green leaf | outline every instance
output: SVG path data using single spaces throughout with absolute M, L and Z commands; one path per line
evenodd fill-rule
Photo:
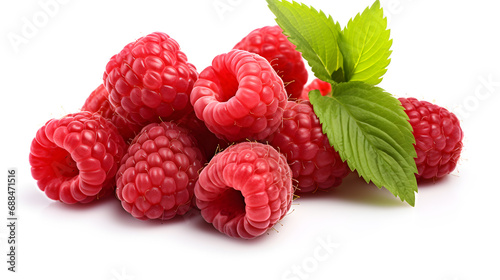
M 319 118 L 324 132 L 328 136 L 330 143 L 339 153 L 342 159 L 347 162 L 350 168 L 357 171 L 367 182 L 371 181 L 380 188 L 385 187 L 396 196 L 414 206 L 417 189 L 415 174 L 417 170 L 415 162 L 416 153 L 413 145 L 415 141 L 409 121 L 404 109 L 399 101 L 381 88 L 362 82 L 357 81 L 337 84 L 333 87 L 331 97 L 327 96 L 323 97 L 318 91 L 312 91 L 309 96 L 315 112 Z
M 342 31 L 340 38 L 340 46 L 344 59 L 344 63 L 343 67 L 346 81 L 362 81 L 374 85 L 379 84 L 382 80 L 382 76 L 386 73 L 390 60 L 392 41 L 390 38 L 390 31 L 387 27 L 387 19 L 384 18 L 383 11 L 378 0 L 370 7 L 365 9 L 365 11 L 349 21 L 347 25 Z
M 277 24 L 283 29 L 284 33 L 297 49 L 307 61 L 316 77 L 324 81 L 333 82 L 343 82 L 344 75 L 342 69 L 344 62 L 338 43 L 341 30 L 340 25 L 332 20 L 331 16 L 327 17 L 324 13 L 306 5 L 295 2 L 272 0 L 266 0 L 271 11 L 275 14 Z

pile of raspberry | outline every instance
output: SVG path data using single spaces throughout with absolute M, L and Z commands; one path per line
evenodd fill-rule
M 200 72 L 191 64 L 177 42 L 165 33 L 155 32 L 131 42 L 109 60 L 105 68 L 102 82 L 87 98 L 80 111 L 49 121 L 37 131 L 31 145 L 29 157 L 32 176 L 48 198 L 68 204 L 89 203 L 113 196 L 132 217 L 142 220 L 169 220 L 195 210 L 220 232 L 232 237 L 250 239 L 263 235 L 288 213 L 293 199 L 300 194 L 326 191 L 338 186 L 351 171 L 323 133 L 320 122 L 307 98 L 307 92 L 319 88 L 325 96 L 331 90 L 317 79 L 307 87 L 308 73 L 301 55 L 277 26 L 267 26 L 251 32 L 230 50 L 213 58 L 212 64 Z M 457 118 L 445 109 L 414 99 L 403 99 L 402 104 L 406 109 L 416 137 L 418 179 L 436 179 L 449 173 L 455 168 L 461 149 L 462 134 Z

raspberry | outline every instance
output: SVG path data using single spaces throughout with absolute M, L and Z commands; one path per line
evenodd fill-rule
M 298 181 L 298 187 L 296 192 L 305 193 L 314 192 L 317 190 L 326 190 L 338 186 L 342 181 L 350 172 L 347 164 L 342 161 L 339 155 L 330 144 L 328 138 L 322 131 L 322 127 L 318 118 L 314 112 L 311 104 L 307 101 L 288 101 L 283 118 L 283 122 L 279 129 L 267 139 L 269 143 L 285 155 L 293 173 L 293 178 Z
M 155 32 L 125 46 L 123 50 L 111 58 L 107 65 L 104 75 L 104 84 L 110 95 L 109 99 L 116 112 L 123 117 L 133 123 L 144 126 L 150 123 L 178 119 L 192 110 L 189 100 L 189 95 L 198 75 L 194 66 L 187 62 L 187 57 L 181 50 L 177 42 L 164 33 Z
M 114 111 L 108 100 L 108 93 L 105 88 L 103 84 L 101 84 L 93 91 L 85 101 L 83 107 L 82 105 L 81 111 L 87 111 L 93 113 L 98 113 L 102 116 L 107 119 L 111 119 L 114 113 Z
M 251 239 L 263 234 L 285 216 L 291 205 L 293 194 L 291 171 L 284 156 L 269 145 L 253 142 L 242 142 L 229 147 L 216 155 L 202 171 L 195 187 L 195 194 L 197 205 L 200 209 L 203 217 L 208 223 L 212 223 L 217 230 L 229 236 Z
M 315 90 L 319 90 L 322 96 L 324 96 L 328 95 L 331 91 L 331 84 L 329 83 L 316 78 L 311 83 L 306 86 L 305 86 L 299 99 L 305 100 L 309 100 L 308 96 L 310 91 Z
M 229 53 L 219 55 L 213 59 L 212 65 L 203 70 L 193 88 L 191 99 L 197 117 L 204 121 L 209 130 L 221 138 L 231 142 L 248 139 L 255 140 L 262 140 L 274 132 L 280 124 L 287 98 L 283 83 L 267 60 L 256 54 L 238 50 L 233 50 Z
M 230 144 L 224 140 L 219 138 L 208 129 L 203 122 L 197 118 L 193 110 L 192 112 L 176 122 L 180 126 L 188 129 L 192 135 L 196 138 L 200 149 L 204 154 L 206 159 L 209 160 L 214 156 L 217 151 L 227 148 Z
M 52 119 L 37 131 L 36 135 L 32 142 L 29 157 L 32 177 L 36 180 L 39 187 L 49 198 L 69 204 L 73 204 L 78 202 L 87 203 L 111 193 L 114 186 L 114 181 L 119 162 L 126 148 L 125 143 L 118 133 L 114 125 L 99 115 L 86 112 L 72 113 L 60 119 Z
M 415 147 L 417 154 L 415 161 L 418 169 L 417 180 L 430 179 L 438 179 L 452 172 L 455 168 L 461 153 L 462 147 L 463 132 L 457 117 L 446 109 L 426 101 L 420 101 L 414 98 L 399 98 L 406 112 L 409 117 L 409 121 L 413 129 L 413 133 L 416 140 Z
M 84 104 L 81 109 L 83 111 L 88 111 L 92 113 L 97 113 L 109 120 L 117 127 L 119 133 L 127 143 L 131 138 L 133 138 L 139 133 L 142 127 L 127 120 L 115 113 L 114 109 L 109 102 L 108 97 L 109 95 L 103 84 L 102 84 L 94 90 L 86 100 Z
M 194 185 L 198 178 L 198 172 L 206 161 L 197 145 L 196 140 L 189 134 L 187 129 L 182 128 L 171 122 L 148 124 L 133 140 L 121 162 L 116 178 L 117 185 L 116 193 L 124 209 L 134 217 L 141 220 L 154 219 L 168 220 L 176 216 L 185 214 L 192 207 Z
M 283 29 L 277 26 L 267 26 L 256 29 L 251 32 L 238 43 L 233 48 L 247 51 L 258 54 L 268 60 L 274 69 L 284 82 L 286 90 L 290 98 L 299 98 L 303 88 L 308 79 L 308 73 L 300 52 L 296 51 L 296 46 L 291 43 L 283 33 Z

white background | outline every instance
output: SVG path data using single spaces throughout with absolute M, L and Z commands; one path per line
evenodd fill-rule
M 289 214 L 268 234 L 251 241 L 230 239 L 214 230 L 196 212 L 186 217 L 162 223 L 134 220 L 113 198 L 91 206 L 66 206 L 45 197 L 31 177 L 28 161 L 29 147 L 37 129 L 49 119 L 77 111 L 90 92 L 100 83 L 107 60 L 126 44 L 153 31 L 163 31 L 178 41 L 188 58 L 200 71 L 208 65 L 214 56 L 229 51 L 239 40 L 253 29 L 274 24 L 274 17 L 263 0 L 143 1 L 2 1 L 0 5 L 1 172 L 0 205 L 0 279 L 93 279 L 116 280 L 181 279 L 424 279 L 438 280 L 500 279 L 500 239 L 498 198 L 500 194 L 498 175 L 499 144 L 500 66 L 498 1 L 467 1 L 395 0 L 381 1 L 389 20 L 393 47 L 392 60 L 381 87 L 397 96 L 412 96 L 436 103 L 458 113 L 465 135 L 462 157 L 455 172 L 443 180 L 420 186 L 415 208 L 402 203 L 387 191 L 365 183 L 355 176 L 349 176 L 337 190 L 296 200 Z M 7 170 L 10 166 L 18 168 L 18 273 L 7 272 Z M 372 4 L 371 0 L 303 1 L 323 10 L 344 26 L 350 17 Z M 23 38 L 17 45 L 10 40 L 14 35 Z M 48 9 L 39 3 L 57 3 Z

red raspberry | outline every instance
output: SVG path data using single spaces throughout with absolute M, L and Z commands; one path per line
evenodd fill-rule
M 303 60 L 301 53 L 296 50 L 296 46 L 291 43 L 283 33 L 283 29 L 277 26 L 266 26 L 252 31 L 248 35 L 235 45 L 234 49 L 246 50 L 260 55 L 269 61 L 274 69 L 284 82 L 286 90 L 290 98 L 299 98 L 303 88 L 308 79 L 308 73 Z
M 171 122 L 163 122 L 158 124 L 154 123 L 146 126 L 137 137 L 133 140 L 121 162 L 116 178 L 117 186 L 116 193 L 124 209 L 134 217 L 141 220 L 154 219 L 168 220 L 176 216 L 185 214 L 192 207 L 194 185 L 198 178 L 198 172 L 206 161 L 197 145 L 196 140 L 189 134 L 187 129 L 182 128 Z
M 406 112 L 409 117 L 409 121 L 412 126 L 416 142 L 415 147 L 417 154 L 415 161 L 418 169 L 417 180 L 428 179 L 438 179 L 452 172 L 455 168 L 461 153 L 462 147 L 463 132 L 457 117 L 446 109 L 426 101 L 420 101 L 414 98 L 399 98 Z
M 309 92 L 313 90 L 319 90 L 322 96 L 325 96 L 332 92 L 331 84 L 327 82 L 325 82 L 319 79 L 315 78 L 311 83 L 306 86 L 305 86 L 299 99 L 305 100 L 309 101 Z
M 311 104 L 307 101 L 296 102 L 292 101 L 288 101 L 283 118 L 283 122 L 279 129 L 267 139 L 269 143 L 285 155 L 293 173 L 293 178 L 298 181 L 298 185 L 297 192 L 305 193 L 314 192 L 317 190 L 326 190 L 338 186 L 342 181 L 350 172 L 348 165 L 341 160 L 340 156 L 331 146 L 327 137 L 322 131 L 322 127 L 318 118 L 314 112 Z
M 139 133 L 142 127 L 127 120 L 115 113 L 114 109 L 109 102 L 108 97 L 109 95 L 103 84 L 102 84 L 94 90 L 86 100 L 84 104 L 81 109 L 83 111 L 88 111 L 92 113 L 97 113 L 109 120 L 117 127 L 119 133 L 127 143 L 131 138 L 133 138 Z
M 283 83 L 271 66 L 268 61 L 256 54 L 238 50 L 233 50 L 229 53 L 219 55 L 213 59 L 212 65 L 202 71 L 198 80 L 195 84 L 191 96 L 191 100 L 197 117 L 206 123 L 207 128 L 221 138 L 230 141 L 239 141 L 247 139 L 256 140 L 262 140 L 274 132 L 280 124 L 287 98 Z
M 98 113 L 106 119 L 110 119 L 113 115 L 114 111 L 108 100 L 108 93 L 105 88 L 103 84 L 101 84 L 91 93 L 85 101 L 83 107 L 82 105 L 81 111 L 87 111 L 93 113 Z
M 207 160 L 210 160 L 217 152 L 226 148 L 230 145 L 228 142 L 224 140 L 219 138 L 209 130 L 204 123 L 204 122 L 197 118 L 193 110 L 192 112 L 176 122 L 180 126 L 188 129 L 190 132 L 196 139 L 200 148 L 204 154 Z
M 253 142 L 242 142 L 229 147 L 216 155 L 202 171 L 195 187 L 195 194 L 197 205 L 200 209 L 203 218 L 221 232 L 229 236 L 250 239 L 263 234 L 285 216 L 291 205 L 293 194 L 291 171 L 284 156 L 269 145 Z
M 177 42 L 164 33 L 155 32 L 127 45 L 122 51 L 111 58 L 107 65 L 104 75 L 104 84 L 110 95 L 109 99 L 118 114 L 130 121 L 143 126 L 155 122 L 178 119 L 192 110 L 189 97 L 192 87 L 197 78 L 197 73 L 195 67 L 187 61 L 186 55 L 181 51 Z
M 114 125 L 99 115 L 86 112 L 72 113 L 60 119 L 52 119 L 37 131 L 36 137 L 32 141 L 29 158 L 31 166 L 31 173 L 40 188 L 49 198 L 71 204 L 79 202 L 86 203 L 111 193 L 114 185 L 115 174 L 118 168 L 118 164 L 125 150 L 126 146 L 123 140 L 118 133 Z

